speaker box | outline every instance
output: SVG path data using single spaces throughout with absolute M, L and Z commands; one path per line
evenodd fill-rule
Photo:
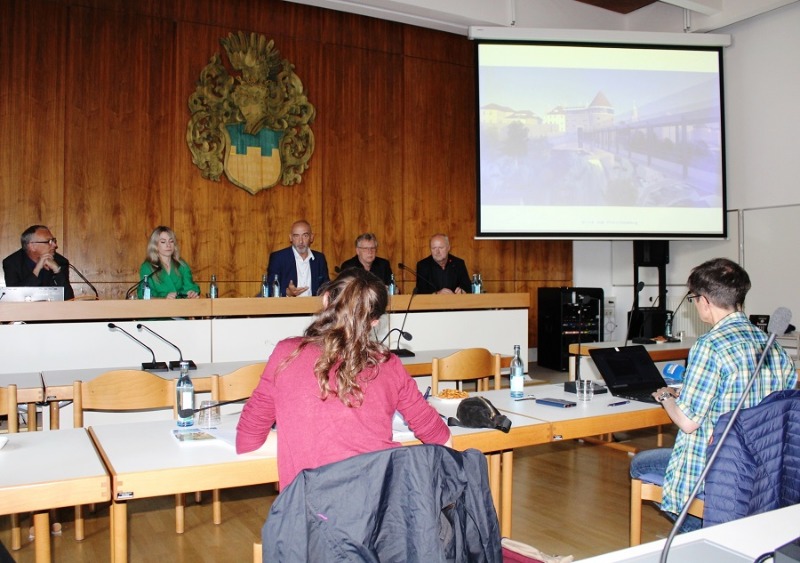
M 669 263 L 669 241 L 633 241 L 634 257 L 634 266 L 651 267 L 663 266 Z

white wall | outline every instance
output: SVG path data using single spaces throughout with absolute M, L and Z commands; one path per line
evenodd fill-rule
M 724 51 L 724 81 L 727 164 L 727 207 L 731 210 L 789 206 L 800 203 L 800 183 L 798 179 L 800 116 L 800 34 L 800 3 L 793 4 L 718 30 L 732 36 L 732 45 Z M 624 333 L 624 318 L 633 301 L 633 271 L 631 265 L 627 283 L 614 282 L 612 242 L 577 241 L 573 243 L 574 260 L 573 278 L 575 286 L 602 287 L 607 295 L 617 297 L 616 316 L 618 338 Z M 767 246 L 757 262 L 752 255 L 750 263 L 763 264 L 765 254 L 773 259 L 769 272 L 751 272 L 752 278 L 762 277 L 761 290 L 755 282 L 751 294 L 763 309 L 770 300 L 778 305 L 791 304 L 795 295 L 765 295 L 770 289 L 764 287 L 764 276 L 787 276 L 787 264 L 800 262 L 800 246 L 795 257 L 772 251 Z M 648 305 L 658 289 L 649 283 L 640 296 L 640 305 Z M 675 244 L 671 244 L 672 262 L 677 261 Z M 668 287 L 675 295 L 683 289 L 678 285 Z M 772 236 L 785 238 L 785 234 L 777 229 Z M 741 261 L 748 269 L 748 260 L 746 254 Z M 797 228 L 787 225 L 785 230 L 797 232 Z M 755 233 L 768 239 L 771 233 Z M 800 317 L 800 308 L 795 317 L 795 325 Z

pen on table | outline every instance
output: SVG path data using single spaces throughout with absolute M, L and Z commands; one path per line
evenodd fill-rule
M 626 400 L 624 401 L 616 402 L 608 404 L 607 406 L 609 407 L 613 407 L 625 405 L 630 403 L 630 401 Z
M 431 386 L 428 386 L 424 394 L 424 400 L 426 400 L 427 401 L 430 396 L 431 390 L 432 390 Z

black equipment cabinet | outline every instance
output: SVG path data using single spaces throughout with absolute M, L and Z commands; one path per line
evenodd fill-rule
M 569 364 L 569 345 L 577 342 L 586 343 L 603 341 L 604 292 L 602 288 L 568 287 L 559 288 L 538 288 L 538 365 L 552 369 L 566 371 Z

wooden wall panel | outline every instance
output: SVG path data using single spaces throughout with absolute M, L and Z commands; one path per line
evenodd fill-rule
M 301 217 L 310 221 L 317 237 L 313 247 L 327 254 L 331 270 L 353 254 L 353 237 L 365 230 L 375 231 L 380 240 L 380 255 L 396 262 L 414 263 L 429 254 L 428 237 L 439 230 L 450 234 L 454 254 L 466 259 L 470 272 L 481 272 L 487 291 L 529 291 L 532 296 L 530 345 L 536 345 L 536 289 L 543 285 L 571 285 L 571 243 L 546 241 L 475 241 L 475 139 L 474 46 L 465 37 L 277 0 L 137 0 L 8 0 L 0 4 L 5 33 L 0 36 L 0 57 L 6 78 L 0 86 L 0 255 L 16 250 L 20 231 L 33 222 L 47 222 L 61 242 L 61 250 L 96 284 L 103 298 L 117 298 L 136 280 L 150 231 L 160 223 L 176 230 L 183 253 L 205 293 L 212 273 L 217 275 L 223 297 L 255 295 L 270 252 L 288 245 L 290 224 Z M 292 63 L 318 113 L 313 128 L 317 147 L 300 186 L 278 186 L 252 195 L 226 181 L 205 181 L 192 163 L 185 137 L 189 116 L 188 101 L 202 70 L 216 51 L 222 53 L 221 38 L 239 30 L 265 34 Z M 406 292 L 415 285 L 408 275 Z
M 4 257 L 19 248 L 19 238 L 22 231 L 32 224 L 47 224 L 58 239 L 62 251 L 70 247 L 64 228 L 63 196 L 64 190 L 64 109 L 63 102 L 66 80 L 64 46 L 67 40 L 66 9 L 26 0 L 6 0 L 0 3 L 0 20 L 2 27 L 0 34 L 0 65 L 2 72 L 0 83 L 0 254 Z

